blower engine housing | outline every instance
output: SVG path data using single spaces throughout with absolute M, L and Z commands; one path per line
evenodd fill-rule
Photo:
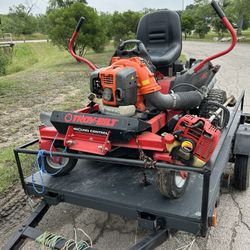
M 135 69 L 131 67 L 117 66 L 109 66 L 111 67 L 101 69 L 96 71 L 91 74 L 90 81 L 90 88 L 91 92 L 95 94 L 99 97 L 102 97 L 103 104 L 106 105 L 115 107 L 122 106 L 135 105 L 137 101 L 137 82 L 136 73 Z

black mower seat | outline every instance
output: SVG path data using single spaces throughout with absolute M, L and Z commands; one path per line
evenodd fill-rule
M 137 39 L 142 41 L 147 49 L 150 56 L 153 64 L 158 68 L 165 67 L 175 62 L 179 57 L 181 53 L 182 47 L 182 36 L 180 18 L 176 12 L 168 10 L 160 10 L 145 15 L 141 19 L 138 25 L 137 32 Z

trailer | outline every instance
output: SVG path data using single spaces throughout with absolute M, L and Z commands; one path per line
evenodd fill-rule
M 230 120 L 222 135 L 210 161 L 202 168 L 179 166 L 163 163 L 156 163 L 156 169 L 183 170 L 192 173 L 190 182 L 185 193 L 181 198 L 174 200 L 169 200 L 161 195 L 156 189 L 153 170 L 144 168 L 144 162 L 140 160 L 122 159 L 115 157 L 106 157 L 87 154 L 76 154 L 60 152 L 53 152 L 51 156 L 61 156 L 80 159 L 76 168 L 68 175 L 55 179 L 53 177 L 44 175 L 43 182 L 39 178 L 38 171 L 32 181 L 32 175 L 25 179 L 19 154 L 26 154 L 37 155 L 40 151 L 29 148 L 39 143 L 37 139 L 19 147 L 14 150 L 20 180 L 25 193 L 29 196 L 42 198 L 42 201 L 30 217 L 10 239 L 3 250 L 19 249 L 26 239 L 35 239 L 44 233 L 36 227 L 51 206 L 64 202 L 120 215 L 138 221 L 138 226 L 153 232 L 130 249 L 134 250 L 153 249 L 166 241 L 171 230 L 178 230 L 188 232 L 205 237 L 210 226 L 214 224 L 216 219 L 215 211 L 219 201 L 221 180 L 224 171 L 229 161 L 235 163 L 234 170 L 234 186 L 240 190 L 246 190 L 249 185 L 249 153 L 248 147 L 250 140 L 250 114 L 243 113 L 244 99 L 244 92 L 242 92 L 233 110 L 230 111 Z M 137 181 L 142 172 L 142 168 L 145 173 L 148 181 L 147 186 Z M 63 239 L 55 244 L 54 249 L 61 249 L 67 240 Z M 48 151 L 44 151 L 45 156 L 52 153 Z M 42 193 L 35 191 L 44 189 Z

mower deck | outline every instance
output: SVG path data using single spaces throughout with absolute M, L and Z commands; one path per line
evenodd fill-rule
M 209 163 L 202 169 L 183 166 L 175 166 L 163 163 L 157 163 L 156 167 L 169 169 L 184 170 L 192 173 L 190 182 L 184 195 L 180 198 L 176 200 L 168 200 L 159 193 L 156 187 L 155 180 L 155 170 L 149 169 L 145 170 L 150 185 L 142 185 L 143 169 L 135 166 L 144 166 L 142 161 L 82 154 L 56 153 L 52 155 L 57 155 L 79 158 L 78 164 L 74 170 L 68 175 L 56 178 L 44 175 L 42 183 L 37 172 L 35 175 L 35 183 L 32 182 L 32 176 L 24 179 L 19 154 L 23 153 L 36 155 L 39 151 L 27 149 L 30 146 L 36 144 L 38 140 L 32 142 L 22 146 L 15 150 L 17 165 L 22 185 L 26 193 L 31 196 L 44 197 L 43 202 L 25 225 L 25 227 L 21 228 L 9 242 L 4 249 L 19 249 L 20 243 L 26 238 L 36 239 L 42 232 L 35 228 L 51 205 L 56 205 L 61 202 L 65 202 L 121 215 L 128 218 L 137 219 L 139 226 L 153 231 L 153 233 L 132 248 L 133 250 L 144 249 L 153 249 L 164 242 L 167 238 L 169 229 L 180 230 L 202 235 L 205 236 L 209 226 L 211 226 L 212 217 L 219 194 L 221 176 L 228 162 L 236 134 L 236 145 L 238 134 L 242 136 L 243 131 L 245 140 L 249 141 L 250 135 L 247 131 L 249 125 L 244 125 L 247 129 L 241 129 L 241 133 L 237 133 L 240 122 L 244 123 L 242 118 L 250 115 L 244 115 L 242 112 L 244 92 L 239 99 L 234 109 L 231 113 L 230 122 L 223 132 L 217 147 Z M 44 185 L 44 192 L 41 194 L 37 194 L 33 187 L 33 183 L 39 191 Z M 235 146 L 238 154 L 240 149 L 240 145 Z M 45 151 L 45 155 L 49 155 L 49 152 Z M 60 245 L 55 248 L 60 250 Z

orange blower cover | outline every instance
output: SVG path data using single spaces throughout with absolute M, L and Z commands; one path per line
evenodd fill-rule
M 156 81 L 154 75 L 148 68 L 146 64 L 138 57 L 134 57 L 126 59 L 121 59 L 118 57 L 113 57 L 112 60 L 112 66 L 114 66 L 133 67 L 136 71 L 138 80 L 138 88 L 141 95 L 143 95 L 147 94 L 161 90 L 161 88 Z
M 136 70 L 138 86 L 138 94 L 136 107 L 141 111 L 145 111 L 145 106 L 143 102 L 143 95 L 149 94 L 161 90 L 161 86 L 156 82 L 154 75 L 148 68 L 146 64 L 138 57 L 134 57 L 130 58 L 122 59 L 119 57 L 113 57 L 112 60 L 112 66 L 109 67 L 132 67 Z

